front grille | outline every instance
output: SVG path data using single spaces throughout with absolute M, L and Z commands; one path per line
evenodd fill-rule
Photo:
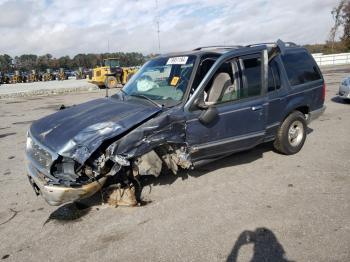
M 96 72 L 96 77 L 100 77 L 101 75 L 101 71 L 99 70 L 97 71 Z
M 49 171 L 51 165 L 53 161 L 52 156 L 49 152 L 37 143 L 29 136 L 27 138 L 26 152 L 30 160 L 34 162 L 33 164 L 39 168 L 42 169 Z

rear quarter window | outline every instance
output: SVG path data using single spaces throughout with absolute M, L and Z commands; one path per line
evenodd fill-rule
M 321 75 L 315 62 L 309 54 L 305 51 L 300 51 L 294 52 L 287 53 L 282 56 L 282 60 L 284 64 L 289 81 L 292 86 L 293 86 L 322 79 Z

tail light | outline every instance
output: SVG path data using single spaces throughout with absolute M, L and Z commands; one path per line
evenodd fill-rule
M 326 93 L 326 85 L 324 82 L 322 90 L 322 100 L 325 101 Z

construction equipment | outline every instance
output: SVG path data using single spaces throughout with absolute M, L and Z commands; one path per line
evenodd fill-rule
M 130 79 L 132 75 L 136 73 L 137 69 L 132 67 L 120 67 L 120 62 L 118 58 L 109 58 L 104 60 L 104 66 L 98 67 L 93 69 L 92 79 L 88 82 L 95 84 L 100 88 L 112 88 L 121 87 L 126 84 L 126 82 Z
M 17 70 L 13 73 L 15 74 L 12 76 L 11 83 L 15 84 L 16 83 L 22 83 L 23 81 L 21 73 Z
M 76 80 L 85 79 L 86 77 L 86 76 L 82 67 L 79 67 L 77 71 L 75 72 Z
M 10 83 L 10 79 L 9 75 L 2 72 L 0 72 L 0 84 L 8 84 Z
M 37 70 L 31 70 L 31 72 L 29 73 L 27 82 L 35 82 L 39 81 L 39 74 L 35 71 Z
M 68 78 L 68 74 L 67 76 L 63 68 L 60 68 L 58 73 L 57 76 L 57 80 L 61 81 L 69 79 Z
M 22 81 L 23 83 L 27 83 L 28 81 L 28 72 L 22 72 L 21 77 L 22 77 Z
M 50 81 L 55 80 L 55 76 L 54 75 L 51 71 L 51 69 L 46 69 L 46 73 L 44 73 L 42 77 L 42 81 Z

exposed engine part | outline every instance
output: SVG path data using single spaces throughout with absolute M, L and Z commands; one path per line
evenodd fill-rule
M 94 174 L 92 168 L 89 166 L 85 166 L 84 171 L 84 172 L 89 178 L 93 178 L 94 176 Z
M 120 155 L 114 155 L 116 156 L 112 156 L 111 159 L 115 162 L 122 166 L 130 166 L 130 161 L 128 160 L 124 157 Z
M 94 161 L 96 166 L 97 166 L 99 172 L 101 172 L 101 170 L 105 167 L 106 163 L 106 158 L 105 154 L 102 154 Z
M 108 174 L 106 175 L 108 176 L 112 176 L 118 173 L 121 169 L 121 165 L 120 165 L 117 163 L 116 162 L 110 170 Z
M 107 203 L 111 206 L 113 207 L 122 206 L 136 206 L 137 202 L 135 194 L 135 187 L 127 186 L 122 188 L 120 184 L 115 185 L 115 184 L 106 188 L 104 193 L 105 197 L 104 198 Z
M 61 183 L 68 186 L 72 185 L 76 185 L 80 184 L 80 183 L 88 180 L 87 178 L 81 177 L 80 174 L 75 173 L 77 165 L 75 161 L 67 158 L 62 158 L 61 160 L 56 162 L 52 169 L 52 173 L 54 177 L 58 179 Z
M 133 167 L 134 175 L 135 177 L 136 173 L 139 175 L 152 175 L 156 177 L 160 175 L 162 168 L 162 161 L 159 156 L 158 156 L 154 150 L 151 151 L 139 157 L 133 162 Z
M 161 172 L 162 168 L 162 162 L 164 162 L 169 169 L 175 174 L 177 174 L 179 167 L 185 169 L 189 169 L 192 167 L 192 163 L 190 160 L 189 154 L 186 152 L 186 148 L 184 146 L 180 148 L 176 149 L 169 145 L 165 145 L 161 147 L 151 151 L 137 158 L 133 163 L 133 172 L 134 176 L 141 175 L 148 175 L 159 176 Z
M 67 186 L 79 186 L 87 184 L 97 180 L 103 176 L 112 176 L 119 172 L 122 166 L 112 161 L 103 154 L 99 154 L 94 160 L 90 161 L 84 165 L 80 165 L 75 161 L 71 159 L 63 157 L 58 159 L 54 165 L 52 169 L 52 173 L 54 177 L 58 179 L 59 183 L 61 183 Z
M 178 168 L 179 167 L 183 168 L 184 169 L 190 169 L 192 166 L 192 162 L 190 161 L 188 153 L 186 152 L 184 147 L 179 148 L 181 149 L 176 149 L 173 153 L 165 155 L 163 157 L 164 162 L 166 163 L 169 169 L 171 169 L 174 174 L 177 174 Z

